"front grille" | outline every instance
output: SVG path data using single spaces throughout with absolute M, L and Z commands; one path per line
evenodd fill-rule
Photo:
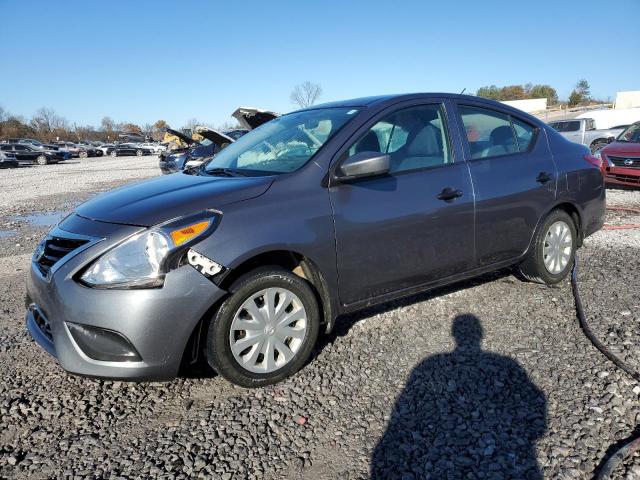
M 36 255 L 35 261 L 40 271 L 44 276 L 48 275 L 51 269 L 58 261 L 78 248 L 88 242 L 88 240 L 80 239 L 71 239 L 54 236 L 49 236 L 43 240 L 43 243 L 38 248 Z
M 53 337 L 50 323 L 46 317 L 42 313 L 38 308 L 32 305 L 31 307 L 31 311 L 35 322 L 38 326 L 42 332 L 49 340 L 53 341 Z
M 640 185 L 640 176 L 616 174 L 612 173 L 607 173 L 605 177 L 610 178 L 620 181 L 633 184 Z
M 631 168 L 636 169 L 640 169 L 640 158 L 636 157 L 626 157 L 612 156 L 608 156 L 608 159 L 617 167 Z

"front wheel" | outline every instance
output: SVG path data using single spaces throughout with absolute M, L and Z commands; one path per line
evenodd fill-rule
M 45 165 L 48 163 L 47 158 L 45 155 L 39 155 L 36 159 L 36 163 L 41 166 Z
M 577 230 L 573 220 L 564 210 L 553 210 L 544 220 L 534 235 L 533 242 L 526 258 L 519 267 L 521 274 L 528 280 L 540 283 L 557 284 L 567 276 L 573 265 L 577 244 Z
M 83 151 L 79 153 L 79 157 L 82 158 L 87 158 L 88 156 L 88 152 L 84 151 Z
M 112 151 L 110 155 L 113 157 L 116 157 L 117 156 L 117 152 L 116 151 Z
M 317 338 L 320 326 L 320 315 L 315 295 L 307 281 L 287 271 L 275 268 L 262 268 L 246 274 L 236 281 L 230 289 L 232 295 L 224 301 L 210 322 L 207 337 L 206 352 L 209 365 L 227 380 L 244 387 L 259 387 L 276 383 L 292 375 L 302 367 L 310 355 Z
M 142 150 L 137 150 L 136 153 L 137 156 L 142 156 L 143 154 Z

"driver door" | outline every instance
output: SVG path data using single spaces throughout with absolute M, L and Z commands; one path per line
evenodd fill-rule
M 388 175 L 332 185 L 329 190 L 334 213 L 340 300 L 343 305 L 366 304 L 370 299 L 408 290 L 471 269 L 474 259 L 474 198 L 468 168 L 462 157 L 459 142 L 452 142 L 445 103 L 426 103 L 392 107 L 374 118 L 356 134 L 356 139 L 338 155 L 338 163 L 359 152 L 379 152 L 390 156 L 391 169 Z

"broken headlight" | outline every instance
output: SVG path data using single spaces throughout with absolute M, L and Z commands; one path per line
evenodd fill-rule
M 150 288 L 162 286 L 167 272 L 178 265 L 179 260 L 190 246 L 206 237 L 215 230 L 220 218 L 218 212 L 206 211 L 199 214 L 180 218 L 135 235 L 105 253 L 86 269 L 79 280 L 87 286 L 97 288 Z

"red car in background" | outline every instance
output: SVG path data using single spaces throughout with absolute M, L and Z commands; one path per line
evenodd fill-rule
M 598 152 L 601 158 L 603 171 L 605 178 L 605 182 L 608 184 L 640 187 L 640 122 L 636 122 L 628 127 L 612 142 Z

